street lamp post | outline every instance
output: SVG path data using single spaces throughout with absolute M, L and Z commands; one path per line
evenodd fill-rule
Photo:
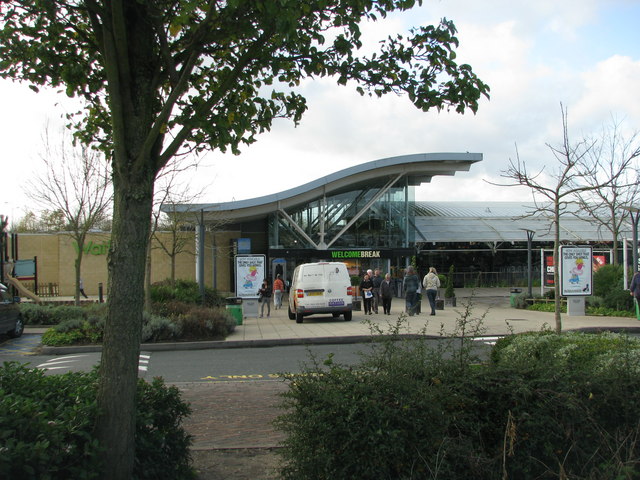
M 631 206 L 626 206 L 624 207 L 620 207 L 624 210 L 628 211 L 631 220 L 632 226 L 632 258 L 633 266 L 632 270 L 634 274 L 638 272 L 638 222 L 640 218 L 640 208 Z
M 532 298 L 532 285 L 533 281 L 532 260 L 532 242 L 535 232 L 532 230 L 527 229 L 523 229 L 527 235 L 527 268 L 528 276 L 527 274 L 528 286 L 528 298 Z

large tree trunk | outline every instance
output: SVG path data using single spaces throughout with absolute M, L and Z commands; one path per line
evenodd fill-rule
M 135 180 L 114 177 L 115 192 L 114 203 L 114 220 L 109 258 L 109 293 L 108 317 L 105 328 L 98 394 L 100 413 L 97 424 L 97 436 L 101 446 L 107 447 L 102 458 L 104 462 L 102 475 L 104 479 L 129 479 L 133 468 L 135 441 L 135 401 L 143 310 L 145 265 L 150 226 L 153 188 L 153 175 L 148 174 Z

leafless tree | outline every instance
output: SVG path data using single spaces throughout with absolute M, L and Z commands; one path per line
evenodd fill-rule
M 578 199 L 581 210 L 589 213 L 597 222 L 612 233 L 613 264 L 618 264 L 618 241 L 619 233 L 629 213 L 620 207 L 636 205 L 640 197 L 640 181 L 637 160 L 640 155 L 640 140 L 636 132 L 627 137 L 622 133 L 622 123 L 613 119 L 608 127 L 604 127 L 599 137 L 595 139 L 594 146 L 589 153 L 591 163 L 601 165 L 602 169 L 593 172 L 593 176 L 584 178 L 589 185 L 597 185 L 609 181 L 608 186 L 578 193 Z
M 45 172 L 28 183 L 26 194 L 44 208 L 48 209 L 64 219 L 68 233 L 76 243 L 75 276 L 75 302 L 79 305 L 80 291 L 81 267 L 85 241 L 88 233 L 107 217 L 112 203 L 111 179 L 109 162 L 102 158 L 99 152 L 86 145 L 72 145 L 66 130 L 62 130 L 57 144 L 53 145 L 47 128 L 43 135 L 43 153 L 40 155 L 45 167 Z
M 501 176 L 515 181 L 503 186 L 525 186 L 531 189 L 536 207 L 530 213 L 548 217 L 554 234 L 553 256 L 554 260 L 555 325 L 557 334 L 562 332 L 559 271 L 560 225 L 561 219 L 570 205 L 576 203 L 578 195 L 591 191 L 603 190 L 616 181 L 628 166 L 629 161 L 620 163 L 617 169 L 606 178 L 601 179 L 597 173 L 602 170 L 601 159 L 592 153 L 597 143 L 593 140 L 584 139 L 572 145 L 569 137 L 567 109 L 561 104 L 563 136 L 562 144 L 557 146 L 547 144 L 555 160 L 554 164 L 547 163 L 549 172 L 546 167 L 533 174 L 528 171 L 526 162 L 522 161 L 516 151 L 516 161 L 510 160 L 507 170 L 503 171 Z M 592 183 L 588 179 L 598 179 Z

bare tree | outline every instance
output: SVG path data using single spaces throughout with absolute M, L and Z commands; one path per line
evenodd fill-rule
M 589 213 L 596 222 L 611 232 L 613 253 L 612 264 L 618 264 L 618 241 L 619 233 L 629 213 L 620 207 L 637 204 L 640 194 L 640 180 L 637 167 L 632 164 L 640 155 L 640 143 L 637 132 L 627 137 L 623 135 L 620 121 L 612 120 L 610 126 L 603 129 L 601 135 L 594 142 L 594 146 L 589 153 L 591 163 L 601 165 L 602 169 L 593 171 L 593 176 L 584 178 L 589 185 L 596 185 L 609 182 L 606 187 L 579 193 L 578 198 L 581 210 Z
M 187 237 L 182 230 L 184 223 L 177 220 L 172 223 L 170 219 L 164 218 L 161 209 L 162 205 L 166 202 L 194 202 L 203 192 L 191 193 L 188 186 L 185 186 L 179 182 L 180 174 L 197 166 L 197 159 L 192 162 L 185 162 L 183 157 L 177 157 L 159 173 L 154 186 L 154 198 L 151 219 L 151 225 L 147 250 L 145 278 L 145 309 L 150 312 L 151 306 L 151 257 L 154 244 L 163 249 L 171 259 L 171 277 L 172 287 L 175 283 L 175 257 L 187 249 Z M 163 241 L 157 233 L 158 229 L 167 229 L 172 232 L 172 240 L 170 244 Z
M 100 222 L 106 218 L 112 201 L 111 179 L 108 162 L 97 151 L 86 145 L 72 145 L 63 129 L 58 145 L 52 145 L 46 129 L 44 135 L 44 152 L 41 156 L 45 166 L 45 173 L 29 182 L 26 194 L 41 205 L 55 212 L 59 222 L 63 219 L 69 234 L 76 243 L 75 276 L 75 302 L 79 305 L 80 289 L 81 267 L 85 241 L 88 233 Z
M 527 169 L 526 163 L 521 161 L 517 153 L 516 162 L 510 160 L 508 169 L 503 171 L 501 176 L 516 181 L 502 186 L 528 186 L 532 191 L 536 208 L 528 213 L 548 216 L 554 235 L 553 257 L 554 263 L 555 322 L 556 332 L 560 334 L 562 330 L 559 268 L 560 226 L 561 218 L 567 211 L 568 205 L 577 203 L 577 196 L 585 192 L 604 189 L 617 180 L 628 165 L 628 161 L 620 164 L 618 169 L 607 178 L 591 183 L 586 179 L 599 179 L 597 174 L 601 169 L 601 159 L 596 155 L 591 155 L 596 141 L 584 139 L 574 144 L 570 142 L 568 130 L 568 117 L 566 108 L 561 104 L 563 135 L 562 145 L 556 146 L 547 144 L 557 163 L 550 169 L 551 173 L 545 176 L 545 167 L 533 175 Z

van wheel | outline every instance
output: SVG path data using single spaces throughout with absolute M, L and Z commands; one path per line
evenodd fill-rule
M 296 313 L 295 320 L 296 318 L 296 323 L 303 323 L 303 314 L 299 313 Z
M 288 310 L 288 316 L 289 320 L 293 320 L 295 319 L 295 315 L 288 307 L 287 312 Z
M 352 311 L 349 311 L 344 313 L 344 317 L 345 321 L 351 321 L 352 319 Z

